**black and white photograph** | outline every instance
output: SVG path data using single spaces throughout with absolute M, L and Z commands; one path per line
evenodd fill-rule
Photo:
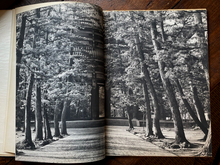
M 207 10 L 125 11 L 104 11 L 98 6 L 85 3 L 64 3 L 21 11 L 16 16 L 16 160 L 55 163 L 80 163 L 96 161 L 103 159 L 107 156 L 136 156 L 205 157 L 212 156 L 211 136 L 210 93 L 208 57 L 208 47 Z
M 104 62 L 103 17 L 102 9 L 95 5 L 83 3 L 63 3 L 60 4 L 34 9 L 17 14 L 16 19 L 16 122 L 16 160 L 21 161 L 28 161 L 58 163 L 80 163 L 100 160 L 105 157 L 105 130 L 104 126 L 105 108 L 105 85 Z
M 166 11 L 105 11 L 105 41 L 106 73 L 106 155 L 113 156 L 211 156 L 211 124 L 210 113 L 209 90 L 208 52 L 207 33 L 207 15 L 206 10 L 170 10 Z

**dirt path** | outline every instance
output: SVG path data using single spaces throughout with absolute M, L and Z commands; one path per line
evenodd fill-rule
M 19 150 L 23 152 L 23 154 L 16 157 L 16 160 L 23 161 L 49 162 L 56 163 L 74 163 L 94 161 L 99 160 L 104 158 L 105 137 L 105 133 L 104 128 L 69 128 L 68 131 L 69 135 L 64 138 L 47 145 L 38 149 L 34 150 Z M 107 126 L 106 129 L 108 130 L 106 140 L 106 144 L 107 148 L 106 152 L 107 156 L 178 156 L 193 156 L 193 154 L 198 152 L 199 148 L 193 148 L 181 150 L 169 150 L 161 148 L 160 146 L 162 142 L 151 142 L 144 140 L 138 136 L 126 131 L 127 126 Z M 201 147 L 204 142 L 198 142 L 198 139 L 203 137 L 202 131 L 198 130 L 186 130 L 185 132 L 188 140 L 194 144 L 197 144 Z M 166 138 L 165 140 L 173 140 L 174 134 L 174 130 L 163 129 L 163 132 Z M 141 131 L 142 127 L 138 127 L 134 130 Z
M 107 155 L 110 156 L 176 156 L 176 155 L 159 147 L 136 136 L 131 133 L 126 131 L 127 127 L 123 126 L 107 126 L 106 128 L 108 131 L 106 140 L 107 146 Z
M 23 154 L 22 155 L 16 156 L 16 160 L 19 161 L 34 161 L 39 162 L 62 163 L 72 163 L 87 162 L 100 160 L 104 158 L 105 146 L 104 138 L 105 138 L 104 128 L 69 128 L 68 130 L 69 136 L 66 136 L 66 137 L 53 142 L 52 143 L 35 150 L 19 150 L 23 152 Z
M 163 135 L 165 136 L 165 139 L 155 139 L 150 142 L 146 140 L 142 139 L 143 132 L 143 128 L 141 127 L 135 127 L 134 131 L 136 134 L 131 133 L 126 131 L 127 127 L 121 126 L 109 126 L 111 127 L 107 127 L 108 133 L 108 138 L 106 139 L 107 145 L 107 155 L 122 155 L 120 156 L 126 155 L 155 156 L 195 156 L 198 154 L 205 142 L 200 140 L 201 139 L 202 139 L 204 135 L 202 131 L 200 129 L 196 129 L 186 128 L 184 130 L 187 140 L 194 146 L 190 148 L 172 149 L 165 147 L 164 149 L 164 142 L 166 143 L 170 143 L 174 141 L 175 133 L 173 128 L 162 128 Z

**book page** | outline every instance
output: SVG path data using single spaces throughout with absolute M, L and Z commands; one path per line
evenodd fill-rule
M 14 47 L 15 43 L 13 42 L 15 38 L 15 14 L 13 9 L 12 11 L 12 18 L 11 39 L 11 44 L 10 42 L 11 48 L 10 46 L 11 51 L 10 56 L 11 54 L 10 61 L 10 67 L 9 71 L 12 73 L 9 73 L 10 78 L 9 85 L 9 94 L 7 98 L 8 103 L 7 116 L 6 130 L 5 137 L 5 151 L 8 152 L 13 153 L 14 156 L 15 150 L 15 90 L 15 80 L 14 82 L 16 75 L 16 57 L 12 54 L 16 53 L 14 51 Z
M 12 21 L 13 13 L 10 9 L 10 11 L 0 11 L 0 34 L 1 38 L 0 39 L 0 59 L 1 57 L 0 64 L 0 74 L 1 78 L 0 83 L 1 88 L 0 89 L 0 104 L 1 110 L 0 108 L 1 113 L 0 118 L 0 133 L 1 131 L 0 138 L 0 155 L 7 156 L 8 154 L 5 149 L 5 145 L 6 141 L 10 143 L 14 141 L 13 136 L 11 137 L 6 137 L 6 132 L 7 132 L 6 128 L 8 128 L 7 121 L 7 117 L 13 117 L 13 114 L 8 113 L 8 102 L 7 98 L 9 97 L 10 75 L 11 69 L 11 57 L 12 51 L 11 47 L 12 39 Z M 13 130 L 13 125 L 9 128 Z
M 39 5 L 16 9 L 16 58 L 16 146 L 16 160 L 21 161 L 50 162 L 48 163 L 79 163 L 97 161 L 105 158 L 105 138 L 104 119 L 105 115 L 104 94 L 104 67 L 102 11 L 99 7 L 94 5 L 81 3 L 66 3 L 54 4 L 50 4 L 39 6 Z
M 111 156 L 211 156 L 211 141 L 210 112 L 209 87 L 208 55 L 207 30 L 207 19 L 206 10 L 169 10 L 167 11 L 105 11 L 105 37 L 106 73 L 107 77 L 106 88 L 106 113 L 107 117 L 106 136 L 106 155 Z M 207 150 L 206 154 L 201 154 L 202 148 Z

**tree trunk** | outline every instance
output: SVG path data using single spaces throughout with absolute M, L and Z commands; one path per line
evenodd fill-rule
M 22 56 L 22 52 L 24 39 L 26 24 L 26 17 L 24 13 L 22 16 L 21 28 L 20 33 L 18 39 L 18 44 L 16 50 L 16 65 L 17 63 L 16 68 L 16 94 L 19 86 L 19 81 L 20 69 L 20 65 L 19 65 L 21 62 Z
M 198 118 L 191 107 L 188 101 L 187 100 L 186 98 L 185 100 L 185 96 L 183 92 L 182 88 L 178 79 L 176 78 L 174 78 L 174 83 L 175 83 L 180 95 L 181 99 L 183 102 L 186 108 L 191 116 L 195 122 L 201 129 L 204 133 L 206 136 L 208 132 L 208 131 L 207 127 L 201 122 L 200 122 Z M 171 61 L 170 63 L 171 67 L 174 68 L 173 64 L 172 63 Z M 192 84 L 190 80 L 190 85 L 192 89 Z M 191 74 L 190 72 L 189 74 Z M 189 67 L 188 68 L 189 70 Z
M 163 85 L 168 97 L 169 103 L 173 118 L 175 133 L 176 133 L 175 138 L 175 143 L 179 144 L 180 143 L 184 142 L 188 142 L 185 137 L 185 134 L 183 128 L 182 121 L 180 113 L 178 104 L 176 100 L 172 85 L 169 80 L 165 78 L 165 74 L 163 70 L 164 66 L 164 63 L 160 61 L 158 61 L 158 64 Z
M 208 135 L 206 139 L 206 141 L 201 151 L 198 155 L 201 156 L 206 156 L 210 155 L 211 157 L 212 151 L 212 144 L 211 140 L 212 138 L 211 127 L 211 123 L 210 121 Z
M 208 62 L 207 64 L 208 58 L 208 47 L 206 42 L 204 30 L 203 26 L 202 17 L 200 12 L 196 12 L 195 11 L 194 16 L 196 22 L 197 32 L 196 32 L 199 37 L 199 45 L 198 45 L 202 51 L 201 58 L 201 63 L 202 63 L 205 76 L 208 88 L 209 90 L 209 77 Z M 208 128 L 208 125 L 205 119 L 203 106 L 202 105 L 197 94 L 197 88 L 194 87 L 192 90 L 193 91 L 194 103 L 195 103 L 197 112 L 202 123 Z
M 162 42 L 165 42 L 167 37 L 166 36 L 164 30 L 164 26 L 163 22 L 162 13 L 160 13 L 160 21 L 159 25 L 161 29 L 161 32 Z M 162 100 L 161 96 L 162 97 L 159 93 L 160 97 L 159 101 L 161 110 L 160 113 L 161 111 L 160 116 L 160 120 L 161 118 L 162 117 L 165 121 L 165 117 L 164 119 L 165 116 L 164 107 L 163 108 L 161 101 L 162 103 L 161 99 Z
M 19 36 L 18 37 L 18 42 L 16 50 L 16 65 L 17 63 L 16 68 L 16 95 L 18 94 L 18 92 L 17 94 L 19 86 L 20 78 L 20 65 L 22 57 L 22 52 L 24 39 L 26 24 L 26 17 L 24 13 L 22 16 L 22 18 L 20 32 Z M 22 126 L 23 128 L 22 132 L 25 132 L 25 121 Z M 21 107 L 17 107 L 15 108 L 19 110 L 18 111 L 22 110 L 19 108 Z M 23 117 L 22 119 L 24 119 Z
M 179 144 L 180 143 L 184 142 L 189 143 L 186 138 L 185 135 L 183 128 L 182 120 L 181 117 L 178 104 L 176 100 L 175 94 L 174 94 L 172 85 L 169 80 L 170 79 L 167 79 L 164 72 L 164 68 L 165 64 L 159 58 L 158 63 L 158 65 L 161 78 L 164 88 L 168 97 L 169 103 L 173 118 L 174 123 L 175 135 L 175 143 Z M 156 53 L 161 49 L 160 43 L 156 41 L 157 37 L 157 32 L 158 34 L 156 27 L 156 20 L 152 20 L 151 23 L 151 32 L 152 42 L 157 56 L 159 56 L 160 55 Z
M 197 88 L 196 87 L 192 87 L 191 85 L 191 89 L 193 92 L 193 101 L 197 112 L 201 122 L 207 129 L 208 127 L 208 126 L 207 122 L 205 118 L 203 105 L 202 104 L 198 96 Z
M 65 101 L 64 100 L 64 104 L 61 116 L 61 129 L 60 133 L 63 135 L 68 135 L 66 126 L 67 112 L 71 102 L 68 98 L 68 96 L 65 97 L 67 97 Z M 71 45 L 70 54 L 71 55 L 69 59 L 69 68 L 72 68 L 73 60 L 73 56 L 72 58 L 73 52 L 73 45 Z M 68 86 L 68 82 L 73 82 L 73 76 L 71 73 L 66 80 L 67 84 L 65 85 L 67 86 L 66 89 L 66 93 L 70 92 L 69 91 Z M 73 32 L 71 29 L 71 33 Z
M 59 101 L 57 98 L 55 107 L 54 112 L 54 127 L 55 131 L 54 133 L 54 137 L 58 137 L 60 136 L 59 123 L 58 119 L 59 117 L 59 109 L 63 109 L 63 101 L 59 102 Z M 59 89 L 63 88 L 62 87 L 62 83 L 59 83 Z M 61 69 L 59 66 L 59 73 L 61 73 Z M 59 81 L 62 82 L 62 80 L 63 79 L 59 78 Z
M 177 78 L 175 81 L 175 83 L 180 93 L 181 98 L 183 102 L 189 113 L 195 122 L 201 129 L 204 132 L 205 136 L 206 137 L 208 133 L 208 125 L 207 123 L 203 121 L 203 122 L 200 121 L 194 112 L 187 100 L 183 98 L 185 97 L 181 87 L 180 83 Z M 193 97 L 193 102 L 198 115 L 199 116 L 200 116 L 198 110 L 199 109 L 203 107 L 201 105 L 200 107 L 198 106 L 202 104 L 201 103 L 197 95 L 198 100 L 197 98 L 198 103 L 196 103 L 194 95 L 193 89 L 195 88 L 196 92 L 197 90 L 195 86 L 194 86 L 192 82 L 193 76 L 191 72 L 191 64 L 187 64 L 187 68 L 189 76 L 190 82 L 189 82 Z M 186 44 L 186 40 L 187 42 L 185 35 L 184 37 L 184 32 L 182 35 L 184 42 L 185 46 Z M 174 68 L 172 62 L 170 62 L 172 68 Z M 183 25 L 185 25 L 185 23 L 183 20 Z M 206 117 L 203 115 L 204 116 L 203 119 Z M 202 110 L 203 112 L 203 109 Z
M 42 120 L 41 105 L 41 89 L 39 83 L 37 83 L 36 86 L 36 101 L 35 116 L 35 130 L 36 132 L 35 141 L 39 140 L 43 140 L 42 124 Z
M 22 116 L 21 120 L 25 121 L 25 110 L 22 110 Z M 25 122 L 23 122 L 22 125 L 22 131 L 24 134 L 25 130 Z M 27 92 L 27 91 L 28 90 L 24 90 L 24 94 L 23 96 L 25 99 Z M 25 76 L 25 80 L 23 81 L 27 82 L 27 76 Z M 25 82 L 25 89 L 27 88 L 27 84 Z M 21 110 L 20 107 L 19 109 Z
M 137 36 L 135 37 L 137 48 L 137 49 L 139 53 L 141 60 L 141 64 L 143 69 L 143 73 L 144 73 L 147 86 L 149 89 L 150 95 L 152 99 L 153 106 L 155 110 L 155 116 L 153 120 L 153 124 L 155 131 L 155 136 L 159 138 L 164 138 L 164 137 L 160 128 L 159 120 L 160 118 L 160 109 L 158 100 L 154 87 L 152 83 L 148 69 L 148 67 L 144 62 L 145 58 L 140 44 L 141 44 L 139 40 L 139 36 Z
M 66 121 L 66 115 L 67 109 L 70 103 L 70 100 L 66 99 L 66 102 L 65 100 L 64 105 L 61 117 L 61 134 L 64 135 L 69 135 L 67 134 Z
M 198 94 L 196 86 L 192 84 L 193 77 L 192 73 L 190 71 L 191 69 L 189 65 L 188 64 L 188 68 L 189 72 L 188 70 L 190 80 L 189 82 L 191 91 L 192 91 L 193 100 L 194 106 L 196 110 L 198 117 L 199 118 L 201 123 L 206 127 L 206 129 L 209 127 L 205 118 L 204 112 L 204 108 L 198 96 Z M 208 129 L 206 134 L 207 136 L 208 131 Z
M 42 126 L 42 122 L 41 105 L 41 90 L 39 82 L 37 82 L 36 85 L 36 100 L 35 117 L 35 129 L 36 133 L 35 140 L 41 140 L 43 139 Z M 36 47 L 36 39 L 38 35 L 38 27 L 36 24 L 34 28 L 34 33 L 32 47 L 34 51 Z M 39 18 L 40 16 L 40 9 L 36 9 L 35 11 L 36 13 L 36 17 Z M 35 75 L 35 79 L 38 79 L 38 77 L 39 76 Z M 33 53 L 33 56 L 35 56 L 35 53 Z M 35 70 L 37 70 L 36 67 Z
M 54 112 L 54 128 L 55 132 L 54 133 L 54 137 L 59 137 L 60 136 L 59 125 L 58 119 L 59 109 L 58 111 L 59 105 L 57 100 L 56 103 L 56 104 Z
M 201 129 L 204 133 L 206 136 L 208 132 L 208 130 L 203 123 L 201 123 L 196 115 L 188 102 L 184 97 L 185 97 L 183 92 L 182 89 L 182 88 L 178 80 L 179 79 L 175 79 L 175 83 L 177 87 L 177 89 L 178 89 L 182 100 L 189 113 L 195 122 Z
M 162 13 L 160 13 L 160 18 L 159 16 L 160 20 L 159 25 L 161 29 L 162 42 L 165 42 L 166 40 L 166 36 L 164 30 L 164 26 L 163 22 Z
M 33 148 L 35 147 L 32 141 L 31 132 L 31 122 L 30 124 L 31 116 L 31 99 L 32 91 L 34 80 L 34 75 L 32 72 L 29 78 L 29 83 L 27 91 L 26 99 L 25 114 L 25 137 L 24 144 L 25 142 L 26 146 L 31 146 L 29 147 Z
M 148 91 L 145 79 L 143 82 L 144 92 L 145 101 L 146 107 L 146 133 L 145 133 L 147 137 L 151 135 L 153 135 L 152 124 L 151 113 L 150 102 L 148 94 Z
M 47 113 L 46 104 L 44 104 L 44 116 L 45 126 L 46 132 L 45 139 L 52 139 L 52 136 L 49 123 L 48 117 Z
M 45 117 L 43 117 L 43 121 L 44 133 L 44 138 L 46 141 L 46 133 L 47 135 L 46 128 L 46 124 Z
M 130 109 L 133 109 L 133 106 L 127 106 L 127 114 L 129 127 L 128 130 L 129 131 L 133 129 L 134 129 L 132 121 L 132 110 Z
M 196 12 L 195 11 L 194 16 L 196 22 L 197 30 L 196 32 L 200 38 L 199 45 L 198 45 L 202 51 L 201 59 L 201 63 L 202 63 L 205 76 L 208 88 L 209 90 L 209 67 L 207 61 L 209 60 L 208 57 L 208 46 L 206 42 L 204 31 L 205 31 L 203 27 L 202 17 L 200 12 Z
M 160 120 L 166 120 L 166 115 L 163 103 L 162 96 L 161 94 L 158 94 L 158 100 L 160 107 Z

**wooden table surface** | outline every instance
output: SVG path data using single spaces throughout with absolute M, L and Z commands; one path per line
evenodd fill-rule
M 95 4 L 101 6 L 105 10 L 135 10 L 170 9 L 191 9 L 206 8 L 208 12 L 208 16 L 209 54 L 209 69 L 210 79 L 211 101 L 211 109 L 212 131 L 213 137 L 212 141 L 213 145 L 213 157 L 209 158 L 197 158 L 175 157 L 176 158 L 167 157 L 108 157 L 104 160 L 99 162 L 89 163 L 92 164 L 98 164 L 96 163 L 114 165 L 121 164 L 123 165 L 140 164 L 152 165 L 157 164 L 168 164 L 170 165 L 175 164 L 182 165 L 180 164 L 196 165 L 205 164 L 203 165 L 214 164 L 219 164 L 220 154 L 220 113 L 220 72 L 220 0 L 77 0 L 80 2 L 87 2 Z M 26 5 L 53 1 L 51 0 L 9 0 L 0 2 L 0 9 L 13 9 L 13 8 Z M 15 164 L 18 165 L 31 164 L 27 162 L 15 162 L 13 158 L 8 158 L 0 157 L 0 164 L 6 164 L 11 165 Z M 30 163 L 33 164 L 41 164 L 39 163 Z M 57 1 L 59 0 L 52 0 Z

